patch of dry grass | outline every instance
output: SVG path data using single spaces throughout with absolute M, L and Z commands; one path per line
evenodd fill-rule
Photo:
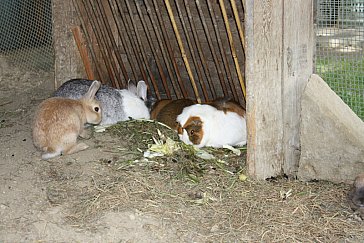
M 335 184 L 327 182 L 304 182 L 283 178 L 266 181 L 243 180 L 238 175 L 244 175 L 245 154 L 238 156 L 226 149 L 206 149 L 216 156 L 215 160 L 204 160 L 196 156 L 193 150 L 188 146 L 180 145 L 181 149 L 171 155 L 144 160 L 142 154 L 153 141 L 152 137 L 158 136 L 157 128 L 165 135 L 177 140 L 175 133 L 157 123 L 149 122 L 131 121 L 112 127 L 108 131 L 121 141 L 127 141 L 125 147 L 116 149 L 120 152 L 119 159 L 111 163 L 99 162 L 108 168 L 108 176 L 98 176 L 91 178 L 91 183 L 82 192 L 77 201 L 70 204 L 69 220 L 82 225 L 109 210 L 120 210 L 135 209 L 145 213 L 156 215 L 165 221 L 178 225 L 178 231 L 183 235 L 200 242 L 345 242 L 359 242 L 364 240 L 364 231 L 363 222 L 353 214 L 346 201 L 346 196 L 349 186 L 344 184 Z

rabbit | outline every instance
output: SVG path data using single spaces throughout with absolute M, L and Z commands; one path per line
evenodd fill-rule
M 212 105 L 204 104 L 194 104 L 183 109 L 183 112 L 177 116 L 178 128 L 177 128 L 180 139 L 187 144 L 192 144 L 199 148 L 206 146 L 218 148 L 225 145 L 238 146 L 242 146 L 246 144 L 247 140 L 246 121 L 244 117 L 235 112 L 219 110 Z
M 85 135 L 84 125 L 87 123 L 96 125 L 100 123 L 102 119 L 101 108 L 99 102 L 95 99 L 95 95 L 101 85 L 101 82 L 94 80 L 87 92 L 79 99 L 77 100 L 59 97 L 52 97 L 45 100 L 38 106 L 35 115 L 32 130 L 33 141 L 35 146 L 39 149 L 44 152 L 41 157 L 45 160 L 53 158 L 63 154 L 70 154 L 89 148 L 85 143 L 77 143 L 77 137 Z
M 150 111 L 146 104 L 149 102 L 149 98 L 147 101 L 147 86 L 144 81 L 138 81 L 137 87 L 129 82 L 128 85 L 128 89 L 116 89 L 106 85 L 102 85 L 96 95 L 96 99 L 100 102 L 102 109 L 102 120 L 100 124 L 106 126 L 114 124 L 121 121 L 125 121 L 131 119 L 150 119 Z M 82 95 L 90 86 L 92 82 L 91 80 L 81 79 L 72 79 L 62 84 L 54 93 L 54 97 L 65 97 L 73 99 L 79 99 Z
M 348 198 L 350 207 L 355 211 L 358 212 L 361 218 L 364 219 L 364 173 L 360 173 L 355 179 L 352 187 L 348 194 Z
M 177 123 L 176 119 L 178 115 L 182 113 L 183 108 L 192 105 L 196 103 L 196 101 L 189 99 L 183 99 L 171 100 L 163 99 L 165 100 L 160 100 L 157 102 L 155 104 L 152 108 L 151 113 L 151 119 L 156 120 L 165 124 L 175 131 L 177 131 Z

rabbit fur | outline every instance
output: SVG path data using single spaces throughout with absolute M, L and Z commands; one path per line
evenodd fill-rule
M 102 119 L 101 108 L 99 102 L 94 99 L 95 95 L 101 84 L 99 81 L 94 81 L 84 96 L 77 100 L 67 98 L 55 97 L 49 98 L 43 101 L 37 108 L 34 118 L 32 129 L 33 142 L 36 147 L 43 152 L 42 159 L 49 159 L 64 154 L 71 154 L 85 149 L 89 146 L 83 143 L 77 143 L 78 136 L 82 136 L 85 134 L 84 127 L 86 123 L 95 124 L 99 124 Z
M 100 125 L 111 125 L 121 121 L 125 121 L 131 119 L 150 119 L 150 112 L 146 104 L 148 102 L 147 97 L 147 87 L 144 81 L 139 81 L 136 87 L 130 81 L 128 84 L 128 89 L 116 89 L 106 85 L 102 85 L 96 95 L 96 99 L 100 102 L 102 109 L 102 120 Z M 71 79 L 61 85 L 54 93 L 54 97 L 65 97 L 73 99 L 79 99 L 87 90 L 90 86 L 92 82 L 91 80 L 83 79 Z

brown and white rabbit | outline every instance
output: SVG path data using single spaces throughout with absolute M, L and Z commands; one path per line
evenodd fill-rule
M 151 119 L 156 120 L 165 124 L 174 130 L 177 130 L 177 124 L 178 124 L 176 120 L 178 115 L 182 113 L 183 109 L 188 106 L 192 105 L 196 103 L 196 101 L 189 99 L 184 99 L 170 100 L 164 99 L 166 100 L 160 100 L 156 102 L 151 111 Z
M 86 93 L 80 99 L 76 100 L 67 98 L 53 97 L 45 100 L 39 105 L 34 117 L 33 130 L 33 141 L 35 146 L 43 152 L 42 159 L 48 159 L 53 158 L 62 154 L 71 154 L 89 148 L 85 143 L 77 143 L 78 136 L 84 135 L 84 126 L 86 123 L 93 124 L 99 124 L 102 119 L 101 110 L 99 102 L 94 99 L 95 95 L 102 84 L 98 81 L 94 81 Z
M 177 122 L 179 123 L 178 132 L 180 139 L 187 144 L 193 144 L 200 148 L 205 146 L 216 147 L 223 147 L 223 145 L 242 146 L 246 144 L 247 139 L 246 122 L 245 118 L 236 112 L 227 110 L 226 111 L 220 110 L 211 105 L 205 104 L 196 104 L 185 108 L 184 108 L 182 113 L 177 117 Z

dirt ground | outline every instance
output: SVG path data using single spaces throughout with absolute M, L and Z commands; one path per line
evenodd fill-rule
M 82 188 L 88 187 L 101 178 L 106 180 L 108 176 L 108 167 L 94 161 L 105 160 L 113 160 L 113 153 L 102 152 L 95 144 L 105 139 L 105 144 L 113 144 L 112 140 L 101 135 L 99 139 L 87 141 L 91 149 L 73 156 L 59 158 L 51 161 L 40 161 L 40 154 L 33 146 L 31 136 L 31 123 L 33 113 L 37 105 L 52 93 L 53 72 L 28 72 L 13 66 L 6 60 L 2 58 L 0 70 L 0 162 L 0 242 L 156 242 L 179 241 L 175 229 L 166 224 L 164 220 L 134 208 L 129 209 L 118 212 L 111 210 L 86 226 L 75 225 L 66 219 L 69 201 L 81 193 Z
M 244 177 L 244 170 L 238 169 L 244 165 L 245 155 L 226 157 L 231 167 L 224 167 L 211 163 L 203 166 L 195 164 L 200 161 L 186 155 L 179 157 L 170 156 L 157 161 L 134 160 L 142 155 L 140 150 L 131 151 L 130 144 L 134 137 L 129 134 L 116 136 L 109 133 L 96 133 L 85 142 L 90 145 L 90 149 L 70 156 L 65 156 L 47 161 L 40 160 L 40 152 L 33 147 L 31 136 L 31 121 L 36 106 L 52 92 L 53 72 L 28 72 L 12 66 L 4 60 L 0 60 L 0 238 L 0 242 L 288 242 L 364 242 L 364 223 L 349 207 L 346 200 L 346 195 L 349 185 L 320 182 L 301 182 L 284 178 L 261 182 Z M 182 158 L 191 162 L 189 167 L 180 166 Z M 226 151 L 219 151 L 225 156 Z M 231 163 L 240 164 L 234 167 Z

